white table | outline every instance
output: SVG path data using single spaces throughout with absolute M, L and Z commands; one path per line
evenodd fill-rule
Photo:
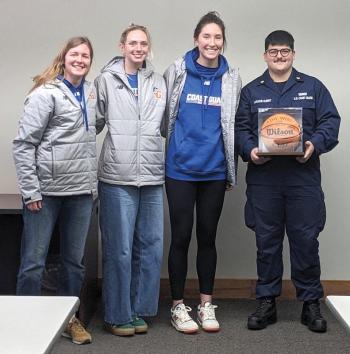
M 47 296 L 0 296 L 0 354 L 36 354 L 49 353 L 55 341 L 64 330 L 66 325 L 77 310 L 79 306 L 79 299 L 75 297 Z
M 332 312 L 337 318 L 346 328 L 346 329 L 350 331 L 350 296 L 327 296 L 326 299 L 326 303 Z

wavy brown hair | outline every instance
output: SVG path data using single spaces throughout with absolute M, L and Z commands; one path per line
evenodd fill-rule
M 59 75 L 64 75 L 64 64 L 66 55 L 69 50 L 82 44 L 86 44 L 90 50 L 91 63 L 93 58 L 93 49 L 90 40 L 86 37 L 74 37 L 69 39 L 54 59 L 51 65 L 47 68 L 41 73 L 37 75 L 33 78 L 34 85 L 29 92 L 31 92 L 38 87 L 45 84 L 49 81 L 53 80 Z

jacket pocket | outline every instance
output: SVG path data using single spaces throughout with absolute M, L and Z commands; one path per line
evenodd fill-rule
M 56 162 L 55 157 L 55 148 L 53 145 L 51 148 L 51 167 L 52 179 L 54 180 L 56 177 L 56 165 L 55 160 Z
M 290 106 L 297 108 L 308 109 L 312 109 L 314 110 L 316 108 L 315 103 L 315 101 L 310 99 L 305 99 L 301 100 L 293 100 L 292 105 Z

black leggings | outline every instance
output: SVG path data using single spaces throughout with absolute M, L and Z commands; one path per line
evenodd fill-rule
M 171 292 L 173 300 L 182 300 L 187 272 L 187 264 L 188 250 L 191 238 L 194 215 L 194 207 L 196 204 L 196 232 L 198 249 L 196 263 L 200 289 L 200 293 L 211 295 L 213 291 L 217 257 L 215 243 L 217 227 L 223 205 L 226 184 L 226 180 L 210 181 L 182 181 L 173 179 L 166 177 L 166 189 L 169 207 L 171 226 L 171 242 L 168 261 L 168 266 Z

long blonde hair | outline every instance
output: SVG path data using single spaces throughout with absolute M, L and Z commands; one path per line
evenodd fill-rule
M 69 39 L 54 59 L 51 65 L 47 68 L 41 73 L 37 75 L 33 78 L 34 85 L 29 92 L 31 92 L 38 87 L 45 84 L 49 81 L 53 80 L 59 75 L 64 75 L 64 64 L 66 55 L 69 50 L 82 44 L 86 44 L 90 50 L 91 63 L 93 58 L 93 49 L 90 40 L 86 37 L 74 37 Z

